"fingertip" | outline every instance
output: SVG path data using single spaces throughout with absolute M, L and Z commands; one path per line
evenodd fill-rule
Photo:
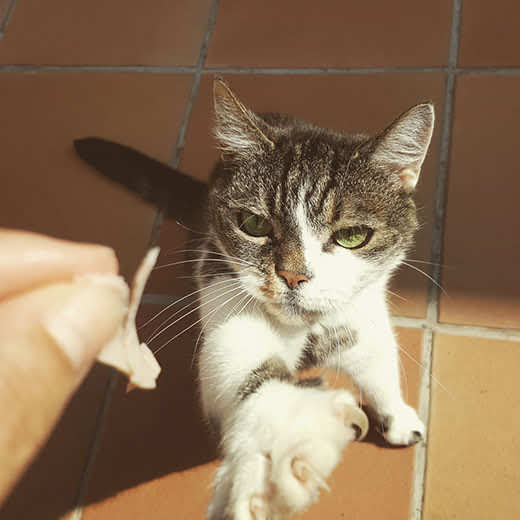
M 96 259 L 95 264 L 98 268 L 97 272 L 110 273 L 114 274 L 118 274 L 119 270 L 119 263 L 115 251 L 111 247 L 102 245 L 94 245 L 90 247 L 96 248 Z

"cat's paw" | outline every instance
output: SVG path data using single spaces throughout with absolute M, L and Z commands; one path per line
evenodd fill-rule
M 385 438 L 390 444 L 403 446 L 412 445 L 425 439 L 425 427 L 423 423 L 419 418 L 415 410 L 404 402 L 395 413 L 385 416 L 383 422 L 383 434 Z
M 347 443 L 365 434 L 369 421 L 348 392 L 296 387 L 277 382 L 270 382 L 242 404 L 223 440 L 225 457 L 217 473 L 215 492 L 207 513 L 208 520 L 274 520 L 289 518 L 294 513 L 305 509 L 318 499 L 321 489 L 328 489 L 326 480 L 341 458 L 342 451 Z

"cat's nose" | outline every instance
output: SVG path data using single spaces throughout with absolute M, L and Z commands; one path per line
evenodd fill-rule
M 280 270 L 276 272 L 280 277 L 284 279 L 287 285 L 290 289 L 294 289 L 301 283 L 308 281 L 309 277 L 303 274 L 284 270 Z

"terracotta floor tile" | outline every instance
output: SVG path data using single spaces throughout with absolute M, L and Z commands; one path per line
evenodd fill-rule
M 518 131 L 520 78 L 500 76 L 461 76 L 456 84 L 456 98 L 446 220 L 444 265 L 442 280 L 448 294 L 441 297 L 440 318 L 443 322 L 474 324 L 495 327 L 520 327 L 520 243 L 518 207 L 520 180 L 517 173 Z
M 221 2 L 217 18 L 217 24 L 209 49 L 207 65 L 216 67 L 229 66 L 256 67 L 359 67 L 402 66 L 407 67 L 443 65 L 447 63 L 452 2 L 445 0 L 435 3 L 435 10 L 424 4 L 407 0 L 376 4 L 363 2 L 347 3 L 337 0 L 322 4 L 310 1 L 292 0 L 279 3 L 244 3 L 228 1 Z
M 134 0 L 129 1 L 121 0 L 106 2 L 97 1 L 85 3 L 54 0 L 43 2 L 36 0 L 27 0 L 18 4 L 0 46 L 0 63 L 9 64 L 94 65 L 194 65 L 197 61 L 209 14 L 210 0 L 182 0 L 173 2 L 166 0 L 155 1 L 147 4 Z
M 498 0 L 492 3 L 482 0 L 473 0 L 469 2 L 463 2 L 463 7 L 461 21 L 461 33 L 459 59 L 459 64 L 464 67 L 481 66 L 507 67 L 520 65 L 520 55 L 518 51 L 520 43 L 517 20 L 520 15 L 520 5 L 513 0 Z
M 93 135 L 100 136 L 130 145 L 161 160 L 168 160 L 172 153 L 191 80 L 190 76 L 113 74 L 59 74 L 40 75 L 11 74 L 2 76 L 0 83 L 0 107 L 3 122 L 0 132 L 2 167 L 5 177 L 0 214 L 0 221 L 4 227 L 20 228 L 46 233 L 63 238 L 104 243 L 116 249 L 124 275 L 132 274 L 146 247 L 156 210 L 100 176 L 75 155 L 72 144 L 73 139 Z
M 441 383 L 448 389 L 449 394 L 434 384 L 432 394 L 424 516 L 424 520 L 446 520 L 456 518 L 478 520 L 520 518 L 520 496 L 518 492 L 520 485 L 520 444 L 518 438 L 520 407 L 520 395 L 516 385 L 520 354 L 520 344 L 512 342 L 465 337 L 440 335 L 435 341 L 433 369 Z
M 423 226 L 417 237 L 417 246 L 407 257 L 416 260 L 429 260 L 432 218 L 434 204 L 433 197 L 436 179 L 443 100 L 444 77 L 440 74 L 428 74 L 418 75 L 400 74 L 396 75 L 300 76 L 282 76 L 228 75 L 226 79 L 243 102 L 259 112 L 280 111 L 295 115 L 326 127 L 353 132 L 365 131 L 374 133 L 388 124 L 396 116 L 410 106 L 425 99 L 432 99 L 436 106 L 438 121 L 430 153 L 425 163 L 417 195 L 417 201 Z M 203 76 L 188 130 L 187 139 L 181 163 L 182 169 L 200 179 L 207 179 L 217 154 L 212 136 L 211 77 Z M 396 314 L 418 317 L 425 316 L 428 280 L 411 268 L 402 267 L 391 288 L 401 296 L 392 299 L 392 307 Z M 428 265 L 417 263 L 417 267 L 428 272 Z
M 120 384 L 113 399 L 104 437 L 90 484 L 83 520 L 93 520 L 109 518 L 147 519 L 152 520 L 176 518 L 181 519 L 202 518 L 211 495 L 211 484 L 216 466 L 214 449 L 200 418 L 191 363 L 193 349 L 198 333 L 189 331 L 181 340 L 177 340 L 158 355 L 163 369 L 157 390 L 150 392 L 136 390 L 129 394 L 124 394 L 124 383 Z M 408 510 L 413 460 L 413 449 L 392 449 L 381 445 L 380 439 L 373 432 L 366 442 L 353 445 L 348 451 L 343 462 L 335 472 L 331 481 L 332 492 L 322 496 L 319 504 L 306 513 L 305 518 L 342 518 L 344 514 L 353 520 L 373 518 L 384 506 L 388 519 L 402 520 Z M 400 329 L 399 336 L 403 347 L 416 359 L 420 358 L 421 331 Z M 403 365 L 407 375 L 408 396 L 412 404 L 417 405 L 419 368 L 404 356 Z M 154 306 L 145 306 L 146 313 L 155 312 Z
M 70 510 L 75 506 L 79 485 L 89 453 L 98 415 L 110 373 L 109 368 L 97 364 L 72 400 L 53 433 L 39 455 L 29 468 L 8 499 L 0 509 L 0 517 L 4 520 L 23 520 L 33 518 L 41 520 L 55 520 L 67 518 Z

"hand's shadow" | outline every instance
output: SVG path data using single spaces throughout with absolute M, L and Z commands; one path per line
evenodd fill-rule
M 96 502 L 123 490 L 174 472 L 178 472 L 204 464 L 216 458 L 216 445 L 201 417 L 196 381 L 196 370 L 192 363 L 194 347 L 200 331 L 199 327 L 194 327 L 162 350 L 158 356 L 162 369 L 157 389 L 153 391 L 134 390 L 126 394 L 126 379 L 119 377 L 114 393 L 95 467 L 91 476 L 87 502 Z M 152 347 L 160 345 L 161 341 L 154 341 Z M 174 336 L 173 331 L 165 339 Z

